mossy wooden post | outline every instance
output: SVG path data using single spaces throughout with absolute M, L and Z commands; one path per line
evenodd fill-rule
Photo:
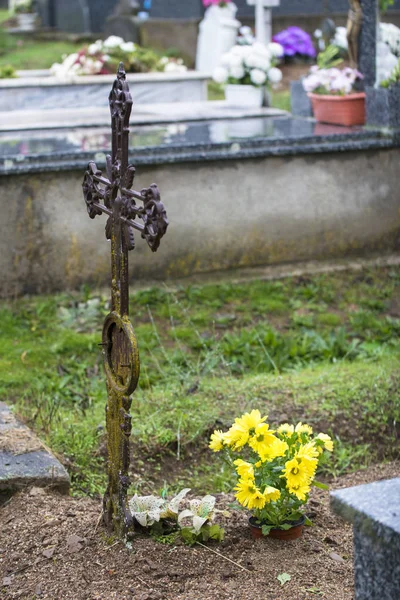
M 131 430 L 130 397 L 137 385 L 139 376 L 139 356 L 136 337 L 128 316 L 129 308 L 128 251 L 135 247 L 134 230 L 140 231 L 153 252 L 158 249 L 161 237 L 165 234 L 168 224 L 166 213 L 156 184 L 137 192 L 131 189 L 136 169 L 128 163 L 129 131 L 129 121 L 132 105 L 132 101 L 122 62 L 109 97 L 112 125 L 112 156 L 106 157 L 106 176 L 99 170 L 94 162 L 90 162 L 84 177 L 83 186 L 84 197 L 90 219 L 104 213 L 108 215 L 105 229 L 107 239 L 111 240 L 112 281 L 111 286 L 111 312 L 106 318 L 103 326 L 102 343 L 107 381 L 108 401 L 106 408 L 106 415 L 108 458 L 108 484 L 103 503 L 103 516 L 107 527 L 122 536 L 133 523 L 127 502 L 127 490 L 130 483 L 128 473 L 130 460 L 129 441 Z M 143 206 L 137 205 L 137 201 L 142 202 Z

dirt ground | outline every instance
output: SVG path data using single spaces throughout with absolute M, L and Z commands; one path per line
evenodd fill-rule
M 328 600 L 353 600 L 352 528 L 330 512 L 328 492 L 314 488 L 308 506 L 308 513 L 315 525 L 306 528 L 302 538 L 291 542 L 268 539 L 253 541 L 249 534 L 246 513 L 231 511 L 230 519 L 223 519 L 226 536 L 222 544 L 188 547 L 183 544 L 167 545 L 140 535 L 134 537 L 131 549 L 112 538 L 101 525 L 96 529 L 101 505 L 99 500 L 71 498 L 33 487 L 16 495 L 0 508 L 0 597 L 5 600 L 17 598 L 64 600 L 255 600 L 312 600 L 319 597 Z M 400 461 L 374 467 L 341 477 L 331 484 L 332 490 L 400 475 Z M 226 508 L 233 499 L 232 495 L 218 494 L 218 508 Z M 281 585 L 277 578 L 282 573 L 290 574 L 291 580 Z

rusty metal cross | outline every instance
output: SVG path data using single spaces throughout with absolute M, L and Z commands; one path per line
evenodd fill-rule
M 111 312 L 105 319 L 102 336 L 103 355 L 107 381 L 108 401 L 106 409 L 107 442 L 108 452 L 108 484 L 103 503 L 103 515 L 106 526 L 123 536 L 132 524 L 132 519 L 127 502 L 127 490 L 130 484 L 128 472 L 130 462 L 129 439 L 131 432 L 130 397 L 137 385 L 139 376 L 139 357 L 136 337 L 129 316 L 129 294 L 128 251 L 135 247 L 134 230 L 139 231 L 152 250 L 156 251 L 168 226 L 167 215 L 157 187 L 154 183 L 139 192 L 132 190 L 135 173 L 135 166 L 128 164 L 129 122 L 132 106 L 132 100 L 122 62 L 109 97 L 112 125 L 112 156 L 106 156 L 106 178 L 93 162 L 89 163 L 83 182 L 83 191 L 88 213 L 91 219 L 103 213 L 109 216 L 105 227 L 107 239 L 111 240 L 112 283 L 111 294 Z

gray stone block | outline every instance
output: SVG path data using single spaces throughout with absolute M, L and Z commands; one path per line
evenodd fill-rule
M 301 81 L 290 81 L 291 105 L 291 113 L 296 116 L 311 117 L 313 114 L 311 102 L 307 95 L 306 91 L 304 89 Z
M 121 15 L 113 15 L 107 18 L 104 28 L 104 37 L 106 38 L 112 35 L 121 37 L 126 41 L 131 41 L 138 44 L 140 41 L 139 37 L 140 33 L 140 25 L 142 21 L 133 16 Z
M 16 419 L 8 407 L 0 401 L 0 494 L 8 494 L 32 485 L 39 487 L 51 487 L 63 493 L 69 493 L 70 481 L 67 471 L 30 430 Z
M 396 128 L 400 128 L 400 84 L 389 88 L 378 88 L 368 87 L 366 90 L 366 121 L 368 125 Z
M 352 522 L 354 528 L 355 600 L 396 600 L 400 598 L 400 478 L 389 480 L 381 481 L 333 492 L 331 496 L 331 505 L 334 511 L 348 521 Z

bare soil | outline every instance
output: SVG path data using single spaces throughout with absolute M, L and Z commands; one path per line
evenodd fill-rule
M 221 544 L 189 547 L 181 543 L 166 545 L 139 534 L 134 536 L 131 549 L 111 536 L 101 525 L 96 528 L 101 510 L 101 502 L 89 498 L 77 499 L 36 488 L 16 494 L 0 510 L 0 597 L 5 600 L 18 598 L 62 600 L 254 600 L 311 600 L 319 597 L 328 600 L 353 600 L 352 527 L 330 512 L 328 492 L 314 488 L 308 506 L 308 513 L 315 525 L 305 528 L 302 538 L 290 543 L 266 538 L 255 541 L 251 539 L 245 513 L 232 510 L 230 519 L 223 518 L 226 536 Z M 373 467 L 339 478 L 330 486 L 334 489 L 400 476 L 400 461 Z M 226 508 L 233 500 L 232 495 L 218 494 L 218 508 Z M 276 577 L 287 572 L 292 578 L 282 586 Z

